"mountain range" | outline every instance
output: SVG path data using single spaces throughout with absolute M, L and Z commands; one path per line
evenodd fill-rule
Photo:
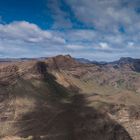
M 46 58 L 37 58 L 29 59 L 25 58 L 19 59 L 1 59 L 0 66 L 0 139 L 5 140 L 81 140 L 139 140 L 140 126 L 140 59 L 126 58 L 121 58 L 120 60 L 112 62 L 101 62 L 91 61 L 81 58 L 73 58 L 69 55 L 58 55 L 58 56 Z

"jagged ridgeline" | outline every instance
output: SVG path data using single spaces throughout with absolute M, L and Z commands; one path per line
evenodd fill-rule
M 140 68 L 140 60 L 138 59 L 123 58 L 118 61 L 110 63 L 85 62 L 81 64 L 81 59 L 75 59 L 68 55 L 64 56 L 60 55 L 52 58 L 34 59 L 25 59 L 8 61 L 1 61 L 0 64 L 0 139 L 5 140 L 80 140 L 136 140 L 140 139 L 139 133 L 140 131 Z

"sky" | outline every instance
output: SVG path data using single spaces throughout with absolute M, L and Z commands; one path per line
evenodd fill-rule
M 26 57 L 30 58 L 35 57 L 48 57 L 57 55 L 62 54 L 69 54 L 74 57 L 81 58 L 86 58 L 91 60 L 106 61 L 111 61 L 119 59 L 121 57 L 127 57 L 140 58 L 140 0 L 0 0 L 0 58 L 21 58 Z

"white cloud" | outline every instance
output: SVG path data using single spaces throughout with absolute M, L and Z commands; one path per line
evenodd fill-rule
M 119 33 L 111 33 L 99 32 L 95 30 L 85 29 L 62 31 L 48 30 L 44 30 L 40 29 L 37 25 L 24 21 L 20 21 L 18 22 L 14 22 L 7 24 L 0 24 L 0 56 L 7 57 L 32 57 L 49 56 L 53 56 L 59 54 L 69 54 L 75 57 L 83 57 L 91 59 L 106 60 L 111 60 L 117 59 L 117 57 L 128 56 L 137 57 L 140 51 L 139 42 L 139 34 L 135 35 L 129 35 L 125 36 L 122 34 L 118 32 Z M 130 49 L 130 46 L 137 46 L 135 47 L 131 47 Z
M 100 42 L 99 44 L 99 48 L 104 49 L 109 49 L 110 48 L 108 44 L 109 43 L 104 42 Z
M 124 26 L 126 27 L 126 31 L 130 32 L 132 30 L 130 29 L 135 30 L 135 28 L 140 29 L 138 26 L 132 26 L 135 24 L 139 25 L 138 24 L 140 23 L 140 15 L 136 13 L 135 9 L 140 3 L 140 1 L 136 0 L 131 1 L 125 0 L 79 0 L 69 0 L 71 1 L 65 0 L 70 6 L 72 9 L 76 17 L 81 21 L 86 24 L 96 28 L 96 29 L 100 31 L 111 32 L 115 33 L 119 31 L 118 30 L 119 26 Z
M 26 56 L 30 57 L 35 56 L 41 56 L 42 53 L 43 55 L 43 48 L 45 52 L 46 51 L 56 50 L 61 51 L 62 49 L 61 45 L 62 46 L 66 43 L 64 38 L 60 37 L 56 35 L 50 31 L 40 29 L 37 25 L 24 21 L 21 21 L 17 22 L 13 22 L 9 24 L 0 24 L 0 54 L 4 54 L 4 56 L 11 57 L 22 57 Z
M 37 43 L 42 42 L 52 41 L 53 43 L 53 41 L 59 43 L 64 43 L 64 39 L 56 36 L 52 35 L 52 33 L 48 31 L 42 30 L 36 25 L 25 21 L 21 21 L 19 22 L 15 22 L 8 24 L 0 24 L 0 37 L 1 39 L 14 40 L 14 39 L 17 40 L 21 40 L 25 42 Z
M 63 31 L 53 30 L 52 33 L 64 39 L 65 45 L 61 47 L 65 50 L 61 52 L 63 53 L 64 51 L 75 55 L 86 56 L 86 58 L 90 58 L 89 57 L 88 53 L 94 58 L 96 52 L 96 56 L 99 60 L 98 56 L 102 57 L 100 59 L 107 59 L 115 59 L 124 56 L 136 57 L 140 51 L 140 40 L 139 42 L 140 34 L 140 13 L 136 13 L 136 9 L 140 4 L 139 0 L 128 1 L 130 0 L 79 0 L 66 0 L 60 1 L 50 0 L 51 2 L 49 6 L 53 14 L 54 24 L 53 28 L 67 29 Z M 62 8 L 66 3 L 69 9 Z M 76 30 L 75 27 L 79 27 Z M 83 24 L 79 24 L 79 22 L 82 23 Z M 134 42 L 132 43 L 129 42 Z M 105 54 L 103 55 L 100 54 Z
M 86 46 L 78 45 L 74 44 L 70 44 L 66 46 L 67 49 L 76 50 L 81 50 L 86 48 Z

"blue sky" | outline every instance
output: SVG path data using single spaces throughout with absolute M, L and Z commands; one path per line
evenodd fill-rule
M 43 57 L 54 56 L 60 54 L 69 54 L 75 57 L 82 57 L 87 58 L 93 60 L 106 61 L 110 61 L 118 59 L 121 57 L 130 57 L 139 58 L 140 50 L 140 40 L 139 42 L 140 34 L 140 0 L 73 0 L 0 0 L 0 58 L 11 57 Z

